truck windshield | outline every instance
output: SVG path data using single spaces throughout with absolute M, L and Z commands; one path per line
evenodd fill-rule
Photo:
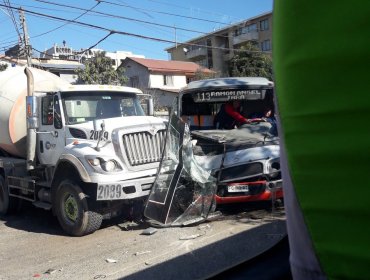
M 104 91 L 92 92 L 66 92 L 62 93 L 63 106 L 66 116 L 66 124 L 74 124 L 81 123 L 98 119 L 102 119 L 131 116 L 144 116 L 145 114 L 141 106 L 140 101 L 135 94 L 118 92 Z

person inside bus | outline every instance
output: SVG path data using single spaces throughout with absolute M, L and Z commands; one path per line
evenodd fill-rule
M 268 108 L 263 112 L 256 112 L 249 115 L 248 117 L 255 120 L 258 119 L 270 123 L 271 125 L 270 133 L 276 136 L 277 136 L 277 127 L 276 118 L 274 112 L 274 110 L 270 108 Z
M 241 114 L 241 104 L 239 100 L 236 100 L 222 105 L 219 111 L 216 115 L 214 120 L 214 124 L 215 128 L 222 129 L 232 129 L 241 125 L 250 123 L 250 121 Z

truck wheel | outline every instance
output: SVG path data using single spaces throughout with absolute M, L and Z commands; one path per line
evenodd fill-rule
M 75 236 L 83 236 L 92 233 L 101 227 L 102 220 L 102 216 L 98 213 L 89 210 L 86 196 L 77 184 L 70 180 L 64 180 L 59 185 L 56 194 L 55 202 L 56 214 L 59 222 L 64 231 L 70 235 Z

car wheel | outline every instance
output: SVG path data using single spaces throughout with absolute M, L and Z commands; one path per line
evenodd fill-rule
M 98 213 L 89 210 L 86 196 L 78 185 L 74 182 L 70 180 L 64 180 L 59 185 L 56 194 L 55 202 L 56 204 L 56 215 L 61 226 L 66 233 L 73 236 L 83 236 L 92 233 L 101 227 L 102 220 L 102 216 Z

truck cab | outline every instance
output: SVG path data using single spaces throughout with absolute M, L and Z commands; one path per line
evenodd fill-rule
M 142 102 L 148 109 L 149 115 L 153 110 L 153 102 L 138 89 L 128 87 L 99 85 L 66 85 L 52 91 L 35 90 L 26 102 L 27 122 L 27 157 L 22 154 L 14 156 L 3 150 L 0 156 L 0 214 L 5 214 L 22 200 L 30 201 L 36 206 L 46 209 L 52 209 L 64 231 L 70 235 L 79 236 L 91 233 L 99 228 L 103 218 L 109 218 L 122 212 L 124 206 L 146 199 L 155 179 L 160 160 L 165 136 L 166 122 L 162 119 L 147 115 L 143 109 Z M 36 153 L 33 161 L 29 156 L 30 151 Z M 33 69 L 34 73 L 38 75 L 39 70 Z M 31 135 L 36 134 L 33 142 Z M 22 114 L 16 117 L 22 118 Z

